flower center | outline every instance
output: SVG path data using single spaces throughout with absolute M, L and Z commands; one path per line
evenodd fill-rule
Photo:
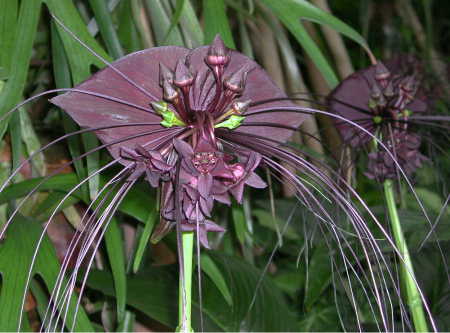
M 196 153 L 195 153 L 192 159 L 194 166 L 199 172 L 204 173 L 208 173 L 214 169 L 218 160 L 218 158 L 214 152 L 198 152 Z

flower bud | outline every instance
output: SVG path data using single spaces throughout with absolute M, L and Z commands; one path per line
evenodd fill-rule
M 229 52 L 223 41 L 220 37 L 220 35 L 216 35 L 213 42 L 209 48 L 208 53 L 206 57 L 206 63 L 212 66 L 218 66 L 222 65 L 223 66 L 227 65 L 230 60 Z
M 234 101 L 231 106 L 231 108 L 234 112 L 236 114 L 240 115 L 246 112 L 248 109 L 251 103 L 251 99 L 244 101 Z
M 170 102 L 173 102 L 178 98 L 179 94 L 175 87 L 170 82 L 166 81 L 164 81 L 163 86 L 163 95 L 164 99 Z
M 371 87 L 371 98 L 375 100 L 379 100 L 382 94 L 382 93 L 380 88 L 376 82 L 373 82 L 373 83 Z
M 249 71 L 247 66 L 243 66 L 224 80 L 224 86 L 231 91 L 235 93 L 240 93 L 244 90 L 247 77 Z
M 375 65 L 375 79 L 380 82 L 384 82 L 384 81 L 389 79 L 391 75 L 391 74 L 384 64 L 380 61 Z
M 175 71 L 175 75 L 173 83 L 177 86 L 180 87 L 191 86 L 194 80 L 194 77 L 190 70 L 186 64 L 184 59 L 180 59 L 177 64 Z
M 391 81 L 390 80 L 387 84 L 387 85 L 383 91 L 384 96 L 388 98 L 388 99 L 393 97 L 395 95 L 393 85 Z
M 162 63 L 160 63 L 159 66 L 159 82 L 160 86 L 163 86 L 166 81 L 170 83 L 173 83 L 174 75 L 173 71 L 172 71 L 166 66 Z

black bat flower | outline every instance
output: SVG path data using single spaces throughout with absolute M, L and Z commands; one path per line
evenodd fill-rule
M 396 58 L 386 63 L 386 67 L 382 62 L 356 72 L 344 80 L 328 97 L 328 103 L 331 111 L 361 126 L 365 131 L 337 118 L 335 123 L 345 143 L 356 149 L 360 149 L 373 142 L 374 135 L 389 149 L 390 153 L 383 149 L 379 149 L 369 154 L 368 170 L 366 175 L 370 178 L 380 181 L 387 179 L 394 179 L 398 177 L 398 166 L 404 171 L 405 176 L 409 176 L 427 160 L 419 151 L 422 139 L 420 135 L 413 132 L 419 124 L 432 124 L 436 121 L 450 120 L 446 117 L 432 116 L 428 114 L 428 102 L 423 91 L 420 87 L 419 72 L 415 71 L 414 66 L 402 64 L 401 58 Z M 392 160 L 394 155 L 396 161 Z
M 97 95 L 72 92 L 53 98 L 51 102 L 63 108 L 81 127 L 106 126 L 135 123 L 154 123 L 150 125 L 104 129 L 95 133 L 108 148 L 112 156 L 129 168 L 129 181 L 144 175 L 152 187 L 163 187 L 160 225 L 155 232 L 152 240 L 157 240 L 167 233 L 177 220 L 175 192 L 180 191 L 181 213 L 180 222 L 188 229 L 197 223 L 204 227 L 203 231 L 223 231 L 210 221 L 206 222 L 206 218 L 210 217 L 215 201 L 230 204 L 230 194 L 240 202 L 245 185 L 260 188 L 266 187 L 264 182 L 254 172 L 262 157 L 255 151 L 237 151 L 229 147 L 225 149 L 217 136 L 217 129 L 226 128 L 229 133 L 235 132 L 270 136 L 284 142 L 291 134 L 290 130 L 263 126 L 251 127 L 240 127 L 255 110 L 249 102 L 269 98 L 281 98 L 285 97 L 258 65 L 247 57 L 226 48 L 219 36 L 211 46 L 190 50 L 179 47 L 161 47 L 138 52 L 121 59 L 75 88 L 81 91 L 88 91 Z M 252 120 L 296 127 L 303 121 L 303 115 L 281 112 L 254 116 Z M 121 103 L 101 98 L 97 94 L 112 96 L 131 103 Z M 288 101 L 267 103 L 273 108 L 293 105 Z M 208 248 L 207 237 L 202 235 L 202 244 Z M 125 140 L 137 133 L 141 135 Z M 127 76 L 126 81 L 118 72 Z M 119 140 L 121 144 L 111 144 Z M 180 170 L 176 171 L 178 162 Z

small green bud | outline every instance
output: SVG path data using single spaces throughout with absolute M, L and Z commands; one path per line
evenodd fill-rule
M 156 113 L 160 115 L 162 115 L 166 112 L 171 110 L 168 109 L 168 103 L 167 103 L 163 101 L 160 101 L 156 102 L 151 102 L 151 105 Z
M 161 125 L 169 128 L 175 126 L 186 126 L 186 125 L 182 120 L 178 118 L 176 114 L 168 108 L 168 104 L 167 103 L 163 101 L 158 101 L 160 102 L 151 102 L 151 104 L 156 113 L 163 117 L 163 121 L 161 121 Z
M 373 117 L 373 122 L 376 124 L 380 124 L 382 121 L 382 117 L 380 116 L 377 116 Z
M 411 116 L 413 112 L 412 111 L 408 109 L 404 109 L 402 112 L 402 115 L 405 117 L 409 117 Z
M 229 118 L 224 121 L 219 123 L 214 126 L 216 128 L 223 128 L 234 129 L 240 126 L 245 117 L 241 116 L 233 115 L 232 114 Z

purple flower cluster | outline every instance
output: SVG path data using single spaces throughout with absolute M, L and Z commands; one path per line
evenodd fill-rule
M 415 74 L 406 75 L 403 68 L 399 66 L 398 61 L 389 62 L 387 66 L 380 62 L 375 65 L 357 72 L 348 77 L 332 92 L 328 98 L 330 109 L 336 113 L 357 124 L 377 138 L 389 149 L 390 153 L 380 147 L 375 151 L 369 154 L 368 170 L 366 174 L 369 178 L 381 181 L 398 178 L 398 165 L 402 168 L 406 175 L 410 176 L 426 159 L 419 151 L 421 140 L 419 136 L 410 132 L 409 120 L 413 114 L 426 112 L 427 106 L 423 99 L 418 97 L 419 83 Z M 336 125 L 345 143 L 356 149 L 362 148 L 373 141 L 373 137 L 350 123 L 337 120 Z M 396 164 L 391 156 L 391 154 L 395 157 Z
M 421 142 L 420 136 L 402 131 L 396 130 L 391 137 L 386 140 L 386 145 L 394 156 L 396 161 L 408 177 L 414 173 L 416 169 L 421 167 L 423 162 L 428 160 L 425 156 L 420 153 L 419 149 Z M 387 179 L 394 179 L 399 177 L 398 168 L 391 156 L 384 150 L 370 153 L 368 156 L 369 160 L 366 173 L 364 174 L 369 178 L 382 182 Z
M 263 153 L 243 147 L 233 149 L 233 145 L 225 145 L 226 139 L 221 140 L 221 134 L 239 133 L 272 138 L 284 142 L 291 135 L 291 131 L 270 124 L 298 126 L 303 119 L 303 115 L 280 111 L 278 115 L 257 113 L 259 107 L 253 107 L 251 102 L 270 98 L 281 100 L 265 103 L 264 107 L 281 108 L 293 105 L 288 101 L 280 102 L 286 97 L 273 83 L 264 71 L 252 60 L 226 47 L 220 37 L 216 37 L 212 45 L 191 50 L 178 47 L 162 47 L 141 51 L 121 59 L 80 85 L 75 89 L 91 92 L 87 94 L 72 92 L 53 98 L 52 102 L 67 111 L 79 125 L 84 127 L 105 126 L 103 130 L 96 130 L 96 135 L 106 146 L 114 158 L 130 170 L 128 181 L 144 177 L 152 187 L 161 189 L 160 223 L 155 230 L 151 240 L 158 241 L 178 223 L 183 231 L 198 231 L 201 244 L 208 248 L 207 231 L 219 232 L 225 230 L 210 220 L 215 201 L 230 205 L 232 198 L 241 203 L 245 187 L 264 188 L 267 184 L 254 172 L 261 162 Z M 252 112 L 256 114 L 251 119 L 267 126 L 241 126 Z M 104 94 L 115 98 L 103 98 Z

